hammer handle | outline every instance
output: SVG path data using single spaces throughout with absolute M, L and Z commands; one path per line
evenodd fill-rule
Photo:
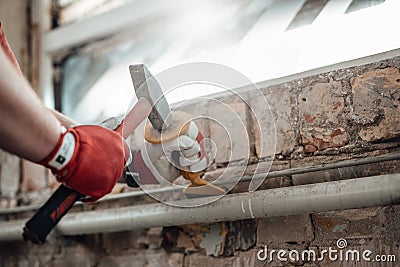
M 63 185 L 61 185 L 46 202 L 35 214 L 26 224 L 23 230 L 23 236 L 24 240 L 28 240 L 36 244 L 41 244 L 45 242 L 46 238 L 49 233 L 57 224 L 64 215 L 73 207 L 74 203 L 80 199 L 83 195 L 78 192 L 67 187 Z
M 23 238 L 37 244 L 41 244 L 45 242 L 46 238 L 49 233 L 57 224 L 64 215 L 71 209 L 75 202 L 82 198 L 84 196 L 76 191 L 61 185 L 38 211 L 26 224 L 23 230 Z M 151 105 L 145 98 L 141 98 L 131 109 L 125 117 L 122 123 L 114 130 L 121 134 L 124 139 L 128 138 L 137 127 L 148 115 L 151 109 Z M 64 117 L 62 114 L 58 115 Z

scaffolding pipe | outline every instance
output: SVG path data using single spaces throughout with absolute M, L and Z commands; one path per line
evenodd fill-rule
M 199 223 L 207 223 L 279 216 L 295 215 L 308 213 L 370 207 L 400 204 L 400 173 L 393 174 L 314 184 L 279 188 L 259 191 L 252 193 L 244 193 L 228 195 L 219 200 L 208 205 L 192 208 L 180 208 L 158 203 L 152 204 L 83 212 L 79 212 L 67 215 L 56 228 L 58 233 L 64 235 L 75 235 L 134 230 L 164 226 L 172 226 Z M 25 221 L 20 220 L 0 223 L 0 241 L 8 241 L 21 239 L 22 228 Z

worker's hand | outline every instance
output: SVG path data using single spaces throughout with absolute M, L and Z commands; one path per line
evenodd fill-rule
M 198 130 L 197 125 L 192 121 L 189 128 L 185 134 L 171 141 L 166 142 L 162 144 L 154 144 L 147 142 L 145 142 L 140 151 L 135 155 L 134 164 L 135 172 L 139 172 L 140 181 L 142 184 L 158 182 L 159 183 L 172 182 L 181 175 L 180 170 L 183 169 L 188 169 L 192 172 L 196 172 L 204 170 L 207 166 L 207 162 L 203 141 L 203 136 Z M 148 179 L 149 170 L 155 179 Z
M 58 143 L 54 150 L 43 160 L 40 163 L 53 171 L 58 181 L 86 196 L 90 197 L 87 201 L 95 201 L 107 194 L 111 191 L 124 168 L 130 157 L 130 150 L 121 136 L 121 134 L 101 126 L 91 125 L 71 127 L 62 134 Z

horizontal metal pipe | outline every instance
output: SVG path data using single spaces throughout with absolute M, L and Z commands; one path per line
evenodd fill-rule
M 317 212 L 400 204 L 400 174 L 389 174 L 378 176 L 314 184 L 279 188 L 259 191 L 252 193 L 244 193 L 228 195 L 217 201 L 205 206 L 190 208 L 180 208 L 157 203 L 153 204 L 74 213 L 66 216 L 59 224 L 56 229 L 61 235 L 73 235 L 134 230 L 163 226 L 171 226 L 198 223 L 206 223 L 278 216 L 302 214 Z M 0 222 L 0 241 L 19 239 L 24 221 Z
M 357 158 L 330 163 L 303 167 L 293 168 L 265 173 L 259 173 L 254 175 L 244 176 L 240 179 L 241 182 L 245 181 L 249 181 L 252 179 L 261 179 L 293 175 L 339 168 L 349 167 L 369 164 L 400 159 L 400 152 L 395 152 L 382 155 L 361 158 Z M 131 192 L 109 195 L 99 200 L 99 202 L 130 197 L 130 198 L 144 196 L 142 195 L 164 193 L 182 190 L 182 188 L 174 186 L 162 186 L 164 187 L 153 189 L 149 189 L 145 191 L 140 190 Z M 38 210 L 42 205 L 36 205 L 16 207 L 8 209 L 0 210 L 0 215 L 12 214 Z M 222 183 L 215 182 L 216 185 L 223 185 L 227 183 L 226 181 Z M 237 181 L 237 177 L 231 179 Z M 82 203 L 77 203 L 77 205 L 82 205 Z
M 257 174 L 242 176 L 239 180 L 239 177 L 232 177 L 232 179 L 226 180 L 222 182 L 217 181 L 213 184 L 220 186 L 230 184 L 230 181 L 238 181 L 242 182 L 251 181 L 252 179 L 256 180 L 300 174 L 308 173 L 327 170 L 339 168 L 351 167 L 382 162 L 400 159 L 400 152 L 387 153 L 389 154 L 373 156 L 369 157 L 357 158 L 330 163 L 309 166 L 303 167 L 292 168 L 264 173 L 257 173 Z M 119 194 L 109 195 L 99 201 L 104 201 L 123 198 L 130 197 L 139 197 L 144 195 L 153 194 L 157 194 L 170 192 L 177 191 L 181 191 L 183 187 L 171 186 L 163 186 L 163 187 L 152 189 L 148 189 L 145 191 L 138 191 L 123 193 Z

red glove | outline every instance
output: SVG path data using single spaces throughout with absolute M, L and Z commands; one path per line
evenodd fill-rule
M 123 140 L 121 136 L 122 126 L 117 129 L 118 133 L 101 126 L 78 126 L 67 130 L 62 134 L 58 143 L 52 152 L 43 160 L 38 163 L 49 168 L 54 172 L 58 181 L 86 196 L 90 197 L 89 201 L 95 201 L 111 191 L 123 171 L 126 161 L 125 157 L 130 158 L 130 152 L 128 147 Z M 17 70 L 22 75 L 19 65 L 8 43 L 0 23 L 0 43 L 1 47 Z
M 86 196 L 90 197 L 89 201 L 95 201 L 102 197 L 110 192 L 121 175 L 126 163 L 130 156 L 130 152 L 128 147 L 120 134 L 116 132 L 101 126 L 92 125 L 71 127 L 62 134 L 58 143 L 52 152 L 43 160 L 39 164 L 50 168 L 56 176 L 58 181 Z

